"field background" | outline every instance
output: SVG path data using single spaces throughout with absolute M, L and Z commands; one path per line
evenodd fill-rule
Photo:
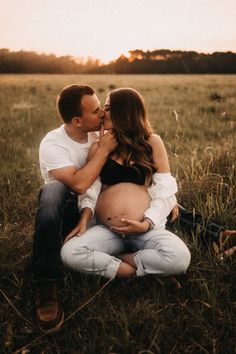
M 61 121 L 55 107 L 56 96 L 65 85 L 75 83 L 85 83 L 95 88 L 102 105 L 109 90 L 115 87 L 129 86 L 139 90 L 144 97 L 153 128 L 163 139 L 169 154 L 172 172 L 177 178 L 179 187 L 178 200 L 186 207 L 197 211 L 229 228 L 236 228 L 235 154 L 236 128 L 236 76 L 206 75 L 149 75 L 116 75 L 1 75 L 0 80 L 0 235 L 0 269 L 1 273 L 0 288 L 0 333 L 1 353 L 12 353 L 18 351 L 22 353 L 125 353 L 129 354 L 154 353 L 235 353 L 235 300 L 233 286 L 235 282 L 235 259 L 228 259 L 222 262 L 213 257 L 210 251 L 202 249 L 197 236 L 178 233 L 187 242 L 192 254 L 192 262 L 187 274 L 178 278 L 182 286 L 178 292 L 164 280 L 155 276 L 126 281 L 116 280 L 109 284 L 103 279 L 82 276 L 66 271 L 63 295 L 67 320 L 59 333 L 44 336 L 34 323 L 34 303 L 32 283 L 27 270 L 31 255 L 34 220 L 38 193 L 42 183 L 38 166 L 38 145 L 46 132 L 60 125 Z

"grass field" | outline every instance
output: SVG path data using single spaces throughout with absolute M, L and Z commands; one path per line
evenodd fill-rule
M 88 75 L 84 76 L 64 75 L 1 75 L 0 80 L 0 201 L 0 269 L 1 273 L 0 288 L 0 353 L 72 353 L 101 354 L 204 353 L 234 353 L 236 340 L 235 329 L 235 298 L 233 286 L 235 282 L 235 257 L 222 262 L 213 257 L 210 251 L 202 249 L 197 236 L 178 233 L 187 242 L 192 254 L 192 261 L 187 274 L 178 278 L 183 287 L 177 292 L 166 281 L 155 276 L 126 281 L 118 280 L 108 283 L 103 279 L 81 276 L 66 270 L 63 293 L 66 321 L 60 332 L 52 335 L 43 335 L 34 322 L 34 301 L 32 283 L 26 269 L 31 257 L 34 220 L 38 192 L 42 183 L 38 166 L 38 145 L 45 133 L 62 123 L 55 109 L 56 96 L 65 85 L 73 83 L 84 83 L 95 87 L 102 105 L 109 90 L 114 87 L 129 86 L 138 89 L 145 98 L 151 122 L 156 132 L 164 139 L 169 155 L 173 174 L 177 177 L 179 187 L 178 200 L 186 207 L 197 211 L 229 228 L 236 228 L 236 169 L 235 143 L 236 139 L 236 76 L 194 76 L 168 75 L 132 76 Z

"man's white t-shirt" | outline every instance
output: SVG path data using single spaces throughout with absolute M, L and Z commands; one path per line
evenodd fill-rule
M 45 136 L 41 142 L 39 150 L 39 160 L 41 173 L 45 183 L 49 183 L 56 180 L 50 172 L 52 170 L 70 166 L 74 166 L 78 169 L 85 165 L 89 149 L 91 145 L 95 139 L 88 133 L 88 141 L 84 144 L 75 141 L 68 136 L 65 130 L 65 124 L 56 129 L 51 131 Z

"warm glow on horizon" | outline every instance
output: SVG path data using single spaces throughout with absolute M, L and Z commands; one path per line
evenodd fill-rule
M 159 49 L 182 50 L 191 50 L 209 53 L 216 51 L 231 51 L 236 52 L 236 28 L 235 24 L 236 12 L 236 0 L 200 0 L 196 1 L 182 0 L 119 0 L 119 3 L 114 0 L 61 0 L 0 0 L 1 9 L 0 18 L 0 47 L 12 50 L 31 50 L 43 53 L 53 53 L 57 55 L 69 55 L 77 57 L 88 57 L 99 58 L 103 63 L 117 58 L 122 54 L 128 55 L 128 51 L 136 49 L 150 50 Z

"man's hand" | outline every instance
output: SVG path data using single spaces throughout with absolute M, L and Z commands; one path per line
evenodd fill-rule
M 113 151 L 117 146 L 118 143 L 117 142 L 116 136 L 113 130 L 112 129 L 108 130 L 104 135 L 104 128 L 102 124 L 101 127 L 99 134 L 98 148 L 106 150 L 109 153 Z
M 171 212 L 171 216 L 170 223 L 173 223 L 179 216 L 179 208 L 177 203 L 172 210 Z
M 115 227 L 117 226 L 111 226 L 110 229 L 115 232 L 123 234 L 131 235 L 134 234 L 138 234 L 147 232 L 150 226 L 150 224 L 149 222 L 145 220 L 141 222 L 133 220 L 130 220 L 122 218 L 121 221 L 126 224 L 123 226 Z
M 72 238 L 72 237 L 77 236 L 81 236 L 86 231 L 87 227 L 86 223 L 82 222 L 79 222 L 66 237 L 63 243 L 64 244 Z

